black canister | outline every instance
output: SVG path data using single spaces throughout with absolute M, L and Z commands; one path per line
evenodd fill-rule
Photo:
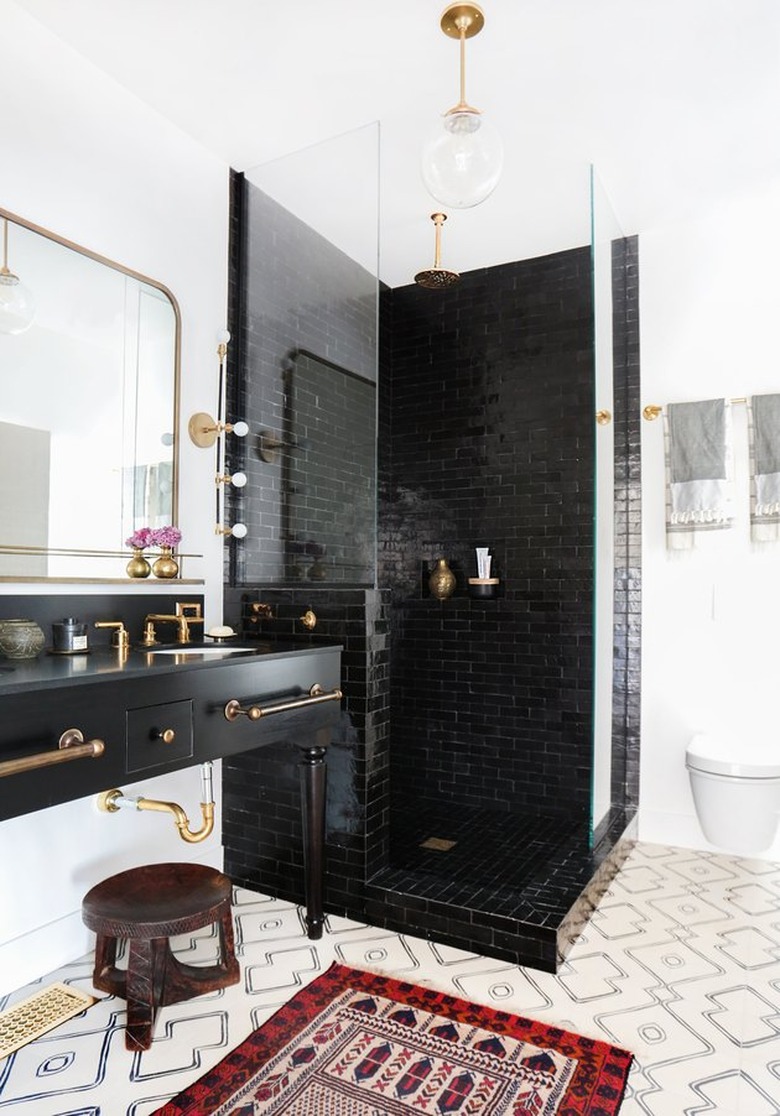
M 71 617 L 52 624 L 52 631 L 53 641 L 52 650 L 59 654 L 74 654 L 87 652 L 88 647 L 87 624 Z

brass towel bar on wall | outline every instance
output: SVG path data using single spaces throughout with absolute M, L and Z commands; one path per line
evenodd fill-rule
M 48 766 L 82 758 L 96 758 L 102 755 L 105 749 L 104 741 L 96 738 L 86 742 L 80 729 L 68 729 L 61 736 L 58 743 L 58 750 L 51 750 L 20 758 L 0 762 L 0 778 Z
M 253 705 L 247 708 L 243 708 L 238 699 L 232 699 L 225 704 L 224 715 L 227 720 L 233 722 L 243 715 L 254 721 L 269 716 L 308 706 L 335 700 L 341 700 L 343 694 L 341 690 L 337 688 L 325 692 L 320 685 L 316 683 L 310 688 L 307 696 L 290 700 L 266 707 Z
M 663 412 L 663 407 L 658 405 L 647 405 L 643 408 L 642 415 L 648 421 L 653 421 L 659 417 Z M 736 397 L 729 400 L 732 405 L 743 404 L 747 403 L 747 397 Z

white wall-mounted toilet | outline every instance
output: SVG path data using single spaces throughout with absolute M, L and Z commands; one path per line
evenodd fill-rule
M 748 744 L 721 741 L 715 737 L 699 734 L 692 738 L 686 753 L 686 761 L 697 815 L 704 835 L 710 843 L 722 849 L 741 854 L 754 854 L 768 849 L 775 839 L 780 815 L 780 743 L 767 744 L 752 742 Z

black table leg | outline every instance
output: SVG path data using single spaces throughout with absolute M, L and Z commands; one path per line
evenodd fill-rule
M 321 938 L 324 922 L 323 899 L 325 838 L 325 812 L 327 765 L 326 760 L 327 749 L 323 746 L 304 747 L 300 766 L 303 825 L 306 919 L 309 939 L 315 940 Z

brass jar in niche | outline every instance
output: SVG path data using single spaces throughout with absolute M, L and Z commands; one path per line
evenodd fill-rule
M 456 578 L 445 558 L 438 558 L 428 580 L 429 587 L 432 597 L 442 600 L 451 596 L 456 586 Z

